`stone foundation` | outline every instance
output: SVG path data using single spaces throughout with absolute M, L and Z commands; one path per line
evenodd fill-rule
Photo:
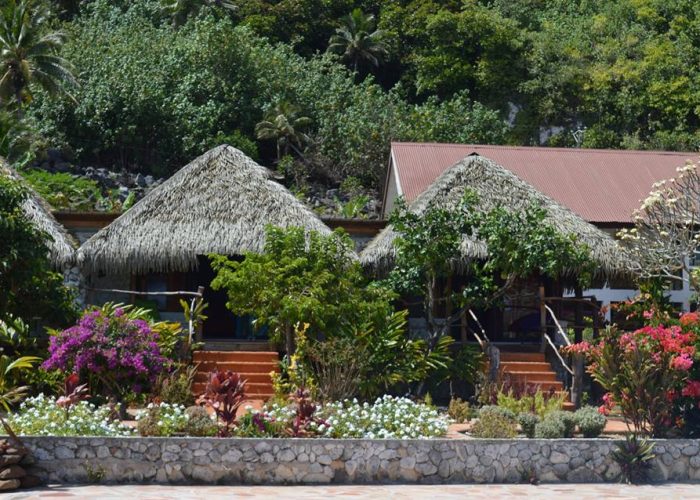
M 620 469 L 610 456 L 616 441 L 599 439 L 538 440 L 532 439 L 502 440 L 353 440 L 307 439 L 130 438 L 94 438 L 26 437 L 22 439 L 37 460 L 33 473 L 50 483 L 89 483 L 106 482 L 132 483 L 283 484 L 343 483 L 518 483 L 536 479 L 542 482 L 598 482 L 619 480 Z M 651 478 L 656 481 L 700 481 L 700 440 L 658 440 Z

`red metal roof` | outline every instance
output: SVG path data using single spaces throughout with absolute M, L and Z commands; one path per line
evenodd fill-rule
M 684 165 L 687 160 L 696 160 L 699 153 L 530 147 L 418 143 L 392 143 L 392 157 L 399 179 L 400 191 L 409 203 L 428 187 L 441 173 L 468 155 L 476 154 L 489 159 L 505 167 L 546 195 L 572 210 L 586 220 L 593 223 L 630 223 L 632 212 L 640 206 L 640 201 L 648 195 L 653 183 L 676 176 L 676 168 Z

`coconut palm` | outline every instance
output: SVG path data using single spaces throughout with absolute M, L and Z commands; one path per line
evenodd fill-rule
M 70 64 L 58 54 L 65 40 L 65 35 L 59 31 L 46 31 L 48 27 L 48 11 L 39 4 L 33 4 L 31 0 L 7 0 L 0 12 L 0 98 L 5 104 L 14 103 L 17 108 L 17 113 L 21 116 L 23 104 L 30 101 L 32 97 L 30 87 L 36 83 L 51 94 L 66 92 L 68 88 L 77 84 L 72 72 Z
M 357 8 L 341 19 L 341 26 L 336 29 L 336 33 L 330 38 L 328 51 L 341 55 L 343 59 L 351 64 L 354 72 L 357 72 L 359 64 L 363 61 L 368 62 L 374 66 L 378 66 L 388 57 L 388 48 L 384 41 L 385 33 L 381 30 L 375 29 L 376 25 L 374 14 L 365 15 L 361 9 Z
M 272 140 L 276 141 L 277 153 L 278 162 L 284 156 L 288 155 L 291 150 L 301 157 L 303 157 L 303 147 L 310 142 L 310 137 L 302 131 L 311 125 L 311 118 L 304 116 L 299 116 L 299 110 L 295 107 L 287 103 L 280 103 L 272 110 L 267 114 L 264 120 L 256 124 L 255 130 L 256 136 L 259 140 Z

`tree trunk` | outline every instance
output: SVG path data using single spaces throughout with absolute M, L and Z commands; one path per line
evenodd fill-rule
M 284 326 L 285 338 L 285 347 L 287 356 L 291 357 L 294 353 L 294 342 L 293 329 L 291 325 L 287 324 Z

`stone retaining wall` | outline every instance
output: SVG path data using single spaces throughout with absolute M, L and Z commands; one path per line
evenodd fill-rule
M 33 472 L 45 481 L 56 483 L 117 482 L 239 484 L 376 483 L 460 483 L 521 482 L 536 478 L 543 482 L 597 482 L 618 480 L 620 469 L 610 456 L 616 442 L 601 439 L 537 440 L 350 440 L 304 439 L 131 438 L 94 438 L 28 437 L 22 439 L 33 453 L 36 463 Z M 700 440 L 658 440 L 652 480 L 700 481 Z

